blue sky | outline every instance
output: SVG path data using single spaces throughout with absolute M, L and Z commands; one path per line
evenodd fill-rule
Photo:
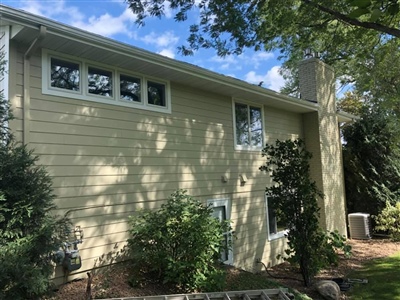
M 245 81 L 256 84 L 263 81 L 263 87 L 279 91 L 285 82 L 278 73 L 280 64 L 275 53 L 245 51 L 241 56 L 229 56 L 222 58 L 217 56 L 214 50 L 208 49 L 201 49 L 192 56 L 184 57 L 177 52 L 177 47 L 184 44 L 189 31 L 189 26 L 194 22 L 190 20 L 185 22 L 177 23 L 173 20 L 173 12 L 167 11 L 166 16 L 160 20 L 156 18 L 146 19 L 146 25 L 139 28 L 134 22 L 136 17 L 128 8 L 127 4 L 122 0 L 11 0 L 0 0 L 1 4 L 24 10 L 39 15 L 101 35 L 157 53 L 179 60 L 188 62 L 213 71 L 238 78 Z M 192 14 L 191 19 L 196 21 L 196 15 Z

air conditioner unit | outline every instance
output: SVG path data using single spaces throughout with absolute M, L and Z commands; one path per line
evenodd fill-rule
M 349 228 L 350 232 L 350 238 L 355 239 L 371 239 L 372 235 L 371 232 L 370 215 L 366 213 L 352 213 L 348 215 Z

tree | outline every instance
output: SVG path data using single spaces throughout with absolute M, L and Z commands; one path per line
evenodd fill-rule
M 364 99 L 357 93 L 353 91 L 347 91 L 337 104 L 337 106 L 338 110 L 346 112 L 357 116 L 361 114 L 363 106 L 363 101 Z
M 338 261 L 335 247 L 344 248 L 348 253 L 349 249 L 344 243 L 344 238 L 335 232 L 327 234 L 320 228 L 318 218 L 320 209 L 317 202 L 318 198 L 323 198 L 322 192 L 318 190 L 315 182 L 311 180 L 309 162 L 312 154 L 305 149 L 305 143 L 301 140 L 291 140 L 281 141 L 277 140 L 275 145 L 266 145 L 262 152 L 262 156 L 266 158 L 266 163 L 259 169 L 268 173 L 272 172 L 272 179 L 275 184 L 266 188 L 266 194 L 269 198 L 268 202 L 281 222 L 288 228 L 287 239 L 289 248 L 285 251 L 289 261 L 299 266 L 305 285 L 310 286 L 313 278 L 321 268 Z
M 138 24 L 143 25 L 146 18 L 150 16 L 162 17 L 168 6 L 175 11 L 175 21 L 187 21 L 189 11 L 197 9 L 200 15 L 198 22 L 191 25 L 186 44 L 178 48 L 182 54 L 189 55 L 202 48 L 215 48 L 218 55 L 239 54 L 247 48 L 264 51 L 279 50 L 283 59 L 282 74 L 287 82 L 283 92 L 290 94 L 298 94 L 297 66 L 306 49 L 311 49 L 325 62 L 335 68 L 337 76 L 344 84 L 360 81 L 366 67 L 371 70 L 381 69 L 381 82 L 389 82 L 384 62 L 389 62 L 393 53 L 399 53 L 399 43 L 400 31 L 398 27 L 400 21 L 399 0 L 287 0 L 283 5 L 281 0 L 232 0 L 228 1 L 222 0 L 197 1 L 187 0 L 155 0 L 151 1 L 137 0 L 125 0 L 136 15 Z M 363 84 L 356 86 L 361 93 L 373 89 L 364 76 Z M 399 67 L 392 65 L 390 69 L 396 70 L 389 78 L 400 78 Z M 393 51 L 387 51 L 389 47 Z
M 364 107 L 360 116 L 361 118 L 351 125 L 343 128 L 343 137 L 346 142 L 343 147 L 343 151 L 347 205 L 349 212 L 366 212 L 376 216 L 385 207 L 386 201 L 393 205 L 400 199 L 400 153 L 399 149 L 400 137 L 400 126 L 398 117 L 390 110 L 382 108 L 376 105 L 371 107 Z
M 8 101 L 6 101 L 0 93 L 0 122 L 1 127 L 0 156 L 0 279 L 0 299 L 35 299 L 46 292 L 51 284 L 50 277 L 53 271 L 52 255 L 61 245 L 61 235 L 65 232 L 68 222 L 64 219 L 60 219 L 53 215 L 54 203 L 54 196 L 52 192 L 51 179 L 43 167 L 36 165 L 37 159 L 27 147 L 15 141 L 8 127 L 8 121 L 12 118 Z

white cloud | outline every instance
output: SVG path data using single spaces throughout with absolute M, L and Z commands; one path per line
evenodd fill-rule
M 124 13 L 119 16 L 115 17 L 107 13 L 97 17 L 92 15 L 88 20 L 81 20 L 72 22 L 71 25 L 87 31 L 99 34 L 105 36 L 111 36 L 117 34 L 121 34 L 121 33 L 129 35 L 129 31 L 126 22 L 128 17 Z
M 173 59 L 174 57 L 175 59 L 175 55 L 174 50 L 170 49 L 166 48 L 168 49 L 164 49 L 157 53 L 159 54 Z
M 280 90 L 284 85 L 284 81 L 283 77 L 279 74 L 279 66 L 273 66 L 267 73 L 263 75 L 262 74 L 258 74 L 254 71 L 251 71 L 246 74 L 244 80 L 250 83 L 256 84 L 258 85 L 261 81 L 262 83 L 263 81 L 262 86 L 275 91 L 279 92 Z
M 279 74 L 279 72 L 280 66 L 274 66 L 267 72 L 266 76 L 266 80 L 267 88 L 274 90 L 279 92 L 282 87 L 284 86 L 285 82 L 284 78 Z
M 120 15 L 114 16 L 109 13 L 105 13 L 97 16 L 93 15 L 88 17 L 76 6 L 68 5 L 66 0 L 51 1 L 51 6 L 49 2 L 35 0 L 31 1 L 24 1 L 21 9 L 25 10 L 31 13 L 58 20 L 87 31 L 109 37 L 118 34 L 124 34 L 132 37 L 132 34 L 128 27 L 135 20 L 135 16 L 130 9 L 126 8 Z M 116 2 L 109 5 L 118 5 Z
M 251 66 L 252 69 L 257 69 L 266 61 L 274 59 L 274 54 L 271 52 L 256 52 L 250 55 L 243 54 L 239 55 L 228 55 L 224 57 L 214 56 L 210 58 L 210 62 L 221 64 L 217 69 L 224 70 L 228 70 L 230 69 L 235 70 L 239 70 L 243 69 L 243 67 L 247 66 Z
M 57 16 L 62 15 L 65 20 L 75 20 L 83 18 L 84 16 L 79 10 L 77 6 L 67 6 L 65 0 L 62 0 L 51 2 L 51 5 L 47 2 L 32 0 L 34 1 L 24 1 L 21 9 L 29 12 L 35 14 L 50 18 L 54 18 Z
M 174 35 L 173 31 L 168 31 L 161 34 L 157 34 L 154 32 L 149 33 L 151 34 L 146 35 L 142 38 L 140 39 L 145 43 L 154 45 L 158 47 L 170 47 L 175 46 L 178 42 L 179 41 L 179 37 Z
M 212 57 L 211 58 L 210 60 L 214 62 L 226 64 L 229 63 L 234 63 L 241 59 L 241 58 L 243 55 L 234 56 L 236 55 L 228 55 L 224 57 L 221 57 L 216 55 Z
M 270 60 L 274 58 L 274 54 L 271 52 L 255 52 L 255 53 L 251 55 L 250 59 L 246 60 L 252 63 L 254 68 L 256 69 L 260 68 L 259 67 L 262 63 L 263 62 Z

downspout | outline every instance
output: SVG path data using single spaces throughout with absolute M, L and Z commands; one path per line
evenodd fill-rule
M 23 143 L 27 145 L 30 141 L 29 136 L 30 129 L 29 127 L 30 117 L 30 58 L 32 54 L 40 45 L 42 41 L 46 35 L 46 27 L 41 25 L 40 24 L 40 29 L 38 35 L 27 50 L 24 55 L 24 64 L 23 87 Z

